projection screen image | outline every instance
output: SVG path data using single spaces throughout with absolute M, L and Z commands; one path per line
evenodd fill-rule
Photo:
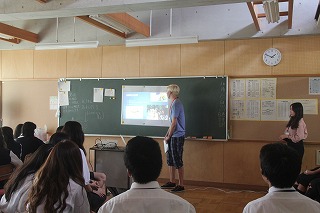
M 166 94 L 166 90 L 167 86 L 137 86 L 123 85 L 122 88 L 121 118 L 121 124 L 126 125 L 131 125 L 154 126 L 169 126 L 168 105 L 168 99 Z

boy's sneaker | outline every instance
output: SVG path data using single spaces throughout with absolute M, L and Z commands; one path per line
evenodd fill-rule
M 184 186 L 178 185 L 176 187 L 171 190 L 171 192 L 179 192 L 184 191 Z
M 176 183 L 171 182 L 167 182 L 167 183 L 161 186 L 161 188 L 172 188 L 176 187 Z

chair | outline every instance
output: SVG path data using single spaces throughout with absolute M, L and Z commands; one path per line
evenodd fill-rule
M 14 166 L 13 164 L 7 164 L 5 165 L 1 165 L 0 168 L 0 181 L 4 181 L 9 179 L 9 178 L 13 172 L 15 167 Z M 3 194 L 4 196 L 4 189 L 0 189 L 0 198 Z

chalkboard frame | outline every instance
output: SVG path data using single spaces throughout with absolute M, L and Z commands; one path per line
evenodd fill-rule
M 89 136 L 110 136 L 125 135 L 129 136 L 142 135 L 153 137 L 164 137 L 168 127 L 148 126 L 121 125 L 121 89 L 123 85 L 141 85 L 152 86 L 150 85 L 164 86 L 175 83 L 178 84 L 181 89 L 179 97 L 184 105 L 186 117 L 186 137 L 190 138 L 220 140 L 227 140 L 228 124 L 228 76 L 191 76 L 189 77 L 165 77 L 143 78 L 72 78 L 60 79 L 60 81 L 70 81 L 71 87 L 69 94 L 69 106 L 60 106 L 60 115 L 58 118 L 59 125 L 63 125 L 67 120 L 76 120 L 82 124 L 85 134 Z M 93 103 L 93 88 L 115 89 L 115 99 L 104 96 L 104 103 Z M 97 124 L 87 120 L 90 113 L 85 110 L 93 110 L 92 116 L 96 116 L 95 121 L 102 122 Z M 120 117 L 111 119 L 117 122 L 108 123 L 105 112 L 110 112 L 107 116 L 114 115 Z M 81 113 L 85 113 L 85 118 L 83 118 Z M 208 98 L 208 93 L 213 96 Z M 87 97 L 79 97 L 80 94 Z M 96 125 L 96 129 L 91 128 Z

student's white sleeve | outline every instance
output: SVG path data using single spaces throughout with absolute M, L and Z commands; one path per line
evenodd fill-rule
M 20 166 L 24 163 L 11 151 L 10 152 L 11 163 L 16 167 Z
M 90 174 L 86 158 L 84 153 L 83 150 L 80 149 L 81 154 L 82 158 L 83 170 L 83 176 L 85 181 L 85 185 L 88 185 L 90 182 Z

